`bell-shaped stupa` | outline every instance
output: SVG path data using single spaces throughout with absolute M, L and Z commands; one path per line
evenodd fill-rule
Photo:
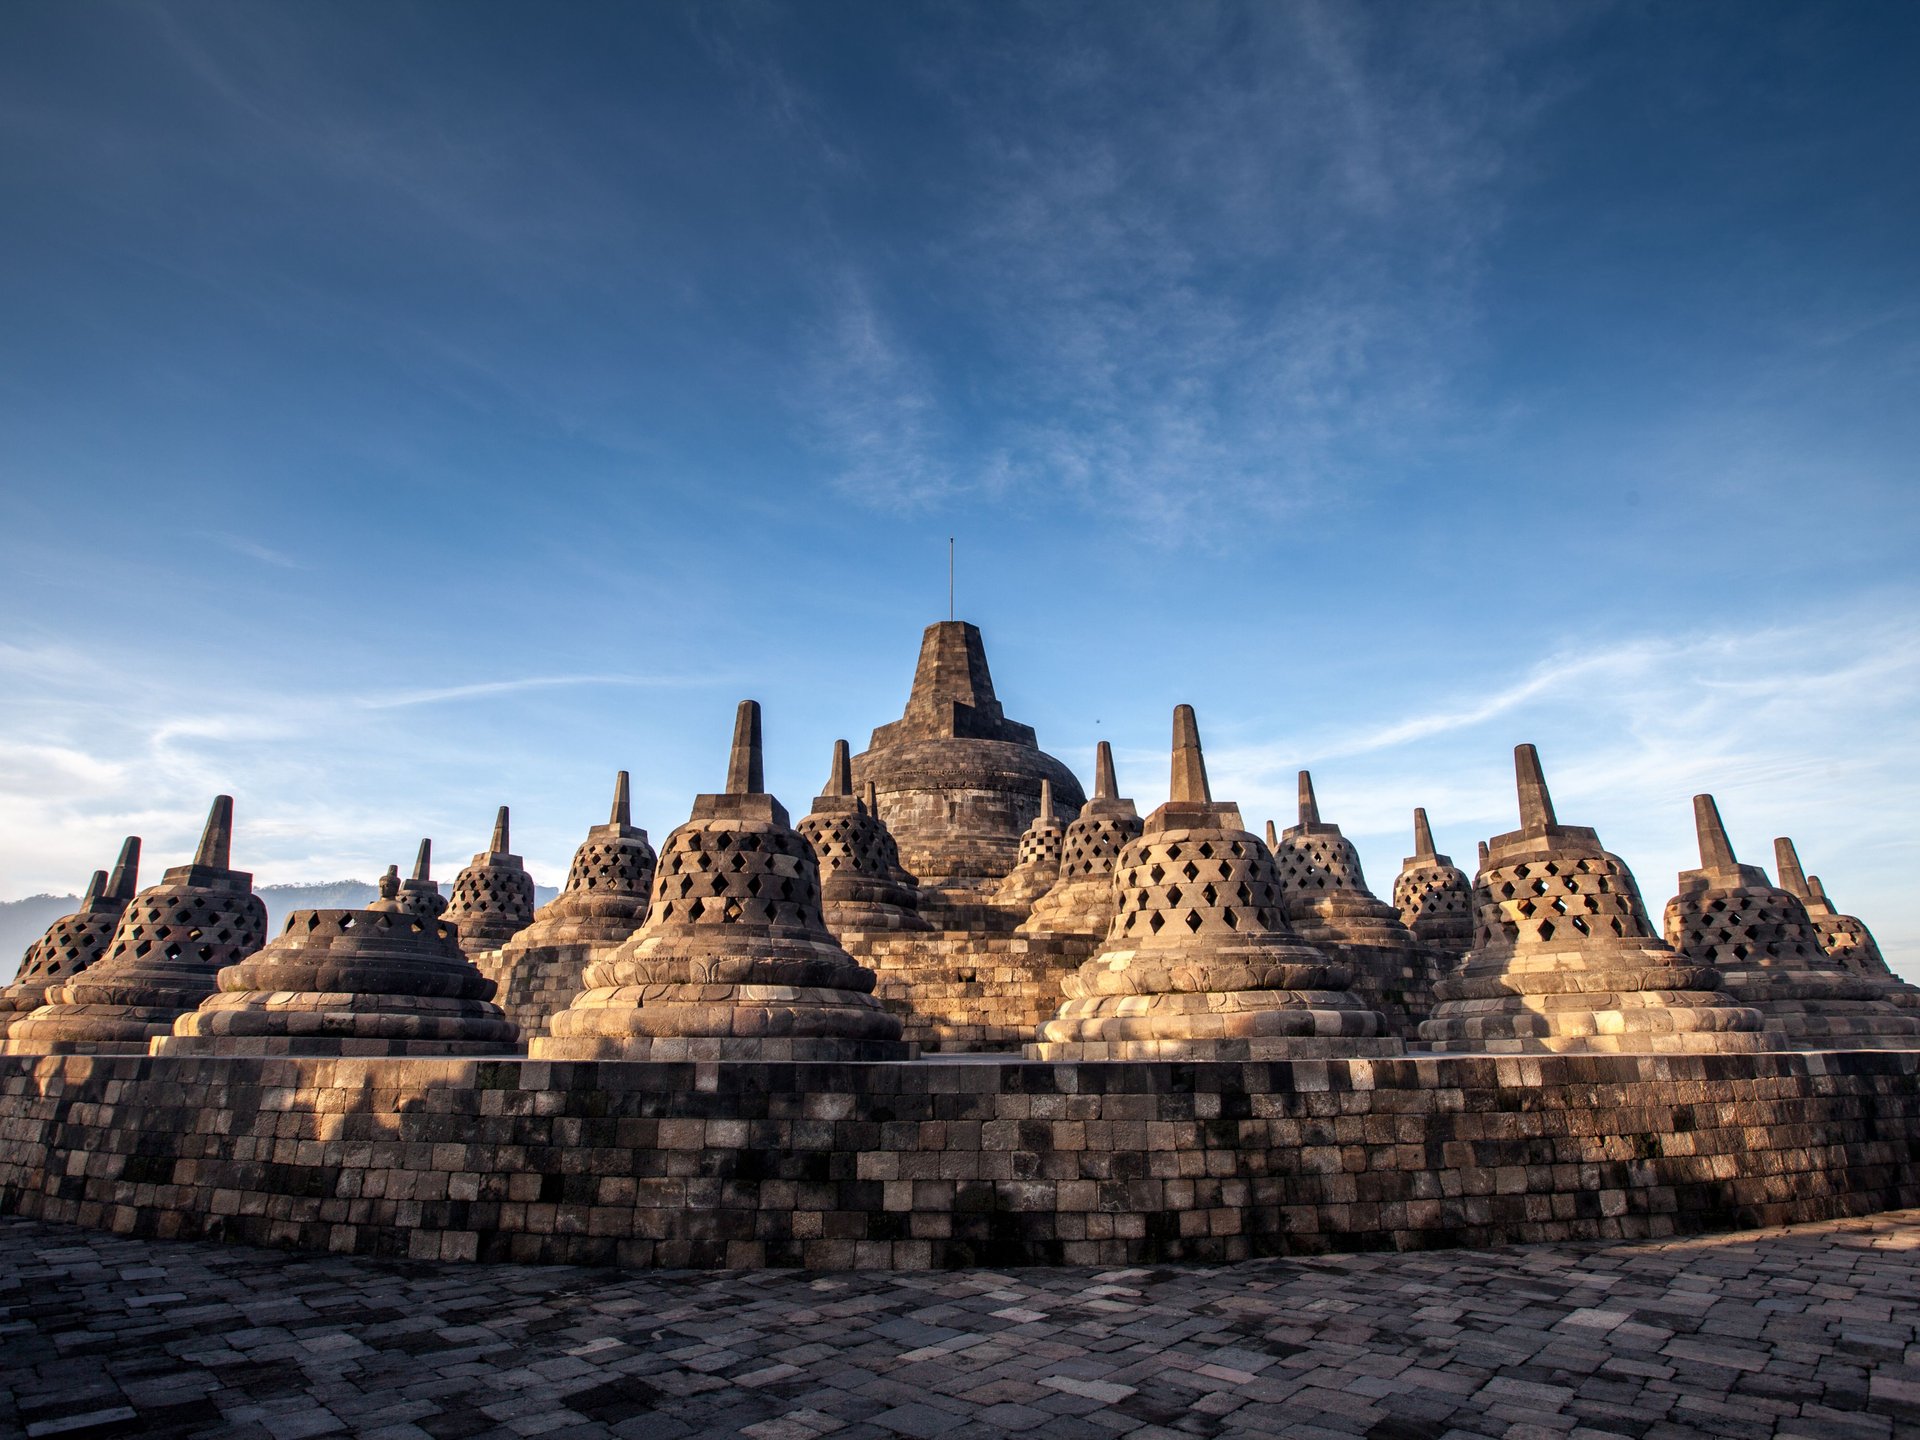
M 1493 838 L 1476 883 L 1475 941 L 1461 968 L 1436 984 L 1437 1006 L 1418 1032 L 1429 1048 L 1442 1051 L 1506 1053 L 1561 1052 L 1691 1053 L 1766 1049 L 1759 1012 L 1737 1005 L 1719 989 L 1719 971 L 1672 952 L 1653 931 L 1631 872 L 1622 860 L 1602 848 L 1594 829 L 1558 823 L 1534 746 L 1522 744 L 1515 751 L 1521 827 Z
M 396 866 L 381 879 L 380 898 L 367 909 L 298 910 L 289 915 L 280 934 L 263 949 L 220 970 L 217 991 L 174 1021 L 172 1033 L 151 1042 L 155 1055 L 382 1056 L 443 1057 L 509 1053 L 515 1048 L 516 1030 L 491 999 L 495 987 L 461 950 L 453 925 L 408 910 Z
M 563 892 L 536 913 L 534 919 L 495 952 L 481 959 L 480 968 L 496 982 L 499 1003 L 527 1041 L 546 1032 L 551 1018 L 571 1004 L 584 985 L 584 972 L 588 962 L 634 935 L 645 917 L 657 859 L 645 830 L 632 825 L 628 771 L 617 774 L 610 816 L 605 824 L 592 827 L 575 852 Z
M 1720 972 L 1723 990 L 1738 1003 L 1761 1011 L 1766 1035 L 1776 1047 L 1802 1049 L 1920 1048 L 1920 1017 L 1891 1003 L 1892 978 L 1863 976 L 1827 953 L 1803 902 L 1788 890 L 1774 886 L 1761 868 L 1738 863 L 1712 795 L 1693 797 L 1701 867 L 1680 873 L 1677 895 L 1668 903 L 1665 915 L 1666 939 L 1673 948 L 1696 962 L 1713 964 Z
M 95 871 L 76 911 L 55 920 L 26 951 L 15 979 L 0 994 L 0 1040 L 13 1020 L 43 1005 L 47 990 L 87 968 L 106 952 L 121 918 L 136 893 L 140 838 L 126 837 L 110 878 L 105 871 Z
M 922 900 L 946 898 L 956 905 L 984 902 L 1017 861 L 1021 835 L 1037 813 L 1042 783 L 1050 780 L 1057 802 L 1075 812 L 1084 800 L 1077 780 L 1065 765 L 1039 749 L 1033 728 L 1007 719 L 996 696 L 979 629 L 967 622 L 947 621 L 927 627 L 905 713 L 900 720 L 874 729 L 868 749 L 852 759 L 854 781 L 875 783 L 879 812 L 896 838 L 908 870 L 915 874 L 924 890 L 948 892 Z
M 748 700 L 739 707 L 725 793 L 697 796 L 690 820 L 668 836 L 659 859 L 649 917 L 637 935 L 586 970 L 586 990 L 529 1047 L 534 1058 L 694 1060 L 880 1060 L 908 1058 L 914 1051 L 900 1040 L 901 1022 L 873 998 L 874 973 L 855 962 L 826 929 L 821 913 L 819 872 L 812 845 L 790 826 L 787 810 L 764 790 L 760 708 Z
M 418 849 L 415 866 L 411 875 L 400 880 L 397 898 L 399 904 L 409 912 L 430 919 L 438 919 L 447 911 L 448 900 L 440 894 L 438 885 L 431 877 L 431 840 L 423 838 Z
M 509 853 L 509 806 L 499 807 L 489 849 L 474 856 L 470 864 L 458 873 L 444 917 L 458 927 L 460 948 L 471 957 L 498 948 L 532 921 L 535 907 L 535 887 L 519 856 Z
M 1003 879 L 995 891 L 994 904 L 1024 913 L 1059 880 L 1066 831 L 1054 809 L 1051 780 L 1042 780 L 1040 808 L 1020 839 L 1015 866 Z
M 1142 833 L 1142 822 L 1132 799 L 1119 798 L 1110 742 L 1100 741 L 1096 753 L 1095 792 L 1065 830 L 1056 883 L 1034 903 L 1028 919 L 1019 927 L 1023 933 L 1106 935 L 1119 906 L 1113 876 L 1119 853 Z
M 1394 886 L 1393 901 L 1402 921 L 1418 941 L 1445 959 L 1449 967 L 1471 948 L 1474 928 L 1473 882 L 1444 854 L 1437 853 L 1425 808 L 1414 809 L 1414 854 L 1406 858 Z
M 918 880 L 903 864 L 896 839 L 879 811 L 876 783 L 869 779 L 862 787 L 862 802 L 867 814 L 878 828 L 880 846 L 886 873 L 895 883 L 913 890 L 918 904 Z
M 6 1036 L 8 1053 L 81 1053 L 146 1054 L 151 1038 L 170 1033 L 173 1021 L 215 991 L 217 971 L 257 951 L 265 940 L 266 914 L 262 901 L 253 893 L 251 874 L 230 869 L 234 801 L 224 794 L 213 801 L 197 853 L 190 864 L 168 868 L 159 884 L 137 894 L 123 912 L 106 953 L 78 974 L 48 989 L 45 1005 L 16 1021 Z
M 924 931 L 931 927 L 919 913 L 917 891 L 902 869 L 892 837 L 872 809 L 854 794 L 848 741 L 836 739 L 827 785 L 796 829 L 813 847 L 820 874 L 823 917 L 828 930 L 838 937 L 856 931 Z
M 1295 934 L 1354 967 L 1354 989 L 1372 1006 L 1383 1011 L 1399 1033 L 1407 1033 L 1431 1008 L 1431 979 L 1428 962 L 1394 907 L 1380 900 L 1368 889 L 1357 851 L 1338 826 L 1322 820 L 1310 772 L 1298 771 L 1298 823 L 1269 838 L 1281 887 L 1283 910 Z
M 1802 900 L 1814 925 L 1823 949 L 1848 969 L 1864 975 L 1895 978 L 1869 928 L 1859 918 L 1836 911 L 1819 878 L 1806 876 L 1791 838 L 1781 836 L 1773 841 L 1781 887 Z
M 1212 801 L 1193 710 L 1184 704 L 1174 711 L 1171 798 L 1147 818 L 1142 835 L 1124 848 L 1114 870 L 1120 904 L 1104 947 L 1062 982 L 1067 998 L 1026 1054 L 1041 1060 L 1197 1059 L 1242 1060 L 1397 1055 L 1401 1042 L 1385 1035 L 1385 1019 L 1350 992 L 1351 970 L 1293 935 L 1281 908 L 1281 888 L 1268 847 L 1244 828 L 1237 805 Z

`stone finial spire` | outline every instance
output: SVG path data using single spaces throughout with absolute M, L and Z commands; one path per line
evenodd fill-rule
M 1781 887 L 1804 901 L 1814 897 L 1800 861 L 1793 841 L 1787 837 L 1779 837 L 1774 840 L 1775 857 Z
M 414 881 L 424 883 L 430 881 L 431 857 L 431 849 L 432 843 L 430 838 L 423 838 L 418 849 L 416 863 L 411 877 Z
M 850 796 L 854 793 L 851 777 L 850 743 L 844 739 L 835 739 L 829 778 L 823 794 L 842 796 Z
M 1488 841 L 1482 840 L 1478 842 L 1477 855 L 1479 867 L 1484 870 L 1490 857 L 1490 846 Z
M 1038 817 L 1043 821 L 1052 820 L 1054 816 L 1051 781 L 1043 778 L 1041 786 L 1041 794 L 1038 811 Z
M 1303 826 L 1319 825 L 1321 820 L 1310 772 L 1302 768 L 1298 773 L 1298 801 L 1299 823 Z
M 1530 743 L 1515 746 L 1515 766 L 1522 832 L 1535 833 L 1543 832 L 1556 826 L 1557 822 L 1551 796 L 1546 783 L 1536 747 Z
M 870 780 L 865 783 L 863 791 L 863 803 L 869 815 L 878 818 L 877 801 L 877 784 Z
M 1414 814 L 1415 858 L 1429 858 L 1437 854 L 1427 814 L 1423 807 L 1415 807 Z
M 81 909 L 85 910 L 102 898 L 107 891 L 107 871 L 95 870 L 92 874 L 81 900 Z
M 1738 864 L 1716 803 L 1711 794 L 1698 794 L 1693 799 L 1695 822 L 1702 869 L 1712 871 L 1734 871 Z
M 201 840 L 193 862 L 195 866 L 210 869 L 226 870 L 231 868 L 230 862 L 233 821 L 233 797 L 224 794 L 216 797 L 210 809 Z
M 1267 845 L 1270 850 L 1277 851 L 1280 843 L 1275 821 L 1268 819 L 1265 826 L 1265 837 Z
M 1173 748 L 1169 800 L 1175 804 L 1211 804 L 1210 789 L 1194 710 L 1190 705 L 1182 704 L 1175 708 L 1173 722 Z
M 498 810 L 488 850 L 489 854 L 502 855 L 510 853 L 510 828 L 509 806 L 501 805 Z
M 1812 898 L 1831 909 L 1832 904 L 1820 877 L 1816 875 L 1808 877 L 1808 886 Z
M 129 901 L 137 894 L 141 839 L 137 836 L 128 836 L 124 841 L 106 890 L 106 895 L 117 900 Z
M 1096 768 L 1094 800 L 1112 800 L 1117 798 L 1117 781 L 1110 742 L 1098 741 L 1096 752 Z
M 614 793 L 608 825 L 618 827 L 631 827 L 630 781 L 629 772 L 622 770 L 617 773 Z
M 742 700 L 738 706 L 729 762 L 725 794 L 765 794 L 761 710 L 758 701 Z

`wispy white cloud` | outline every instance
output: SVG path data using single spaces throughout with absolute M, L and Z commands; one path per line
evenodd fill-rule
M 653 676 L 622 674 L 582 674 L 520 677 L 357 697 L 349 702 L 362 709 L 385 710 L 549 689 L 594 686 L 671 689 L 710 685 L 720 682 L 721 676 Z
M 242 536 L 216 531 L 197 532 L 199 538 L 213 542 L 235 553 L 275 567 L 293 570 L 305 570 L 312 567 L 279 550 Z

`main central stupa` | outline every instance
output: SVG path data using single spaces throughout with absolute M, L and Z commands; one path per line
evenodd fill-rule
M 1077 813 L 1086 798 L 1077 779 L 1064 764 L 1039 749 L 1032 727 L 1007 719 L 994 691 L 979 629 L 969 622 L 951 621 L 932 624 L 925 632 L 911 692 L 902 719 L 873 730 L 869 748 L 852 760 L 855 784 L 874 783 L 881 817 L 897 839 L 903 862 L 925 888 L 988 892 L 1016 863 L 1020 838 L 1038 813 L 1043 782 L 1051 782 L 1053 800 L 1068 813 Z

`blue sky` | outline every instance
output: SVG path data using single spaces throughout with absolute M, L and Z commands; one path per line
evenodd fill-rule
M 1920 977 L 1920 626 L 1915 455 L 1920 452 L 1920 104 L 1912 96 L 1920 11 L 1906 5 L 1207 6 L 26 4 L 0 14 L 0 898 L 76 887 L 134 829 L 154 866 L 181 860 L 213 791 L 238 797 L 237 860 L 267 882 L 369 876 L 431 833 L 445 865 L 477 849 L 502 801 L 535 875 L 552 883 L 626 766 L 639 819 L 660 838 L 720 776 L 734 701 L 765 702 L 770 786 L 799 814 L 825 777 L 830 745 L 898 715 L 922 625 L 945 614 L 945 539 L 958 536 L 960 613 L 982 625 L 1007 708 L 1083 774 L 1104 737 L 1142 808 L 1163 798 L 1170 707 L 1197 705 L 1219 792 L 1285 822 L 1302 763 L 1386 891 L 1421 803 L 1456 859 L 1513 822 L 1510 746 L 1538 742 L 1565 819 L 1597 825 L 1659 908 L 1691 854 L 1690 794 L 1716 792 L 1743 858 L 1764 864 L 1778 832 Z

